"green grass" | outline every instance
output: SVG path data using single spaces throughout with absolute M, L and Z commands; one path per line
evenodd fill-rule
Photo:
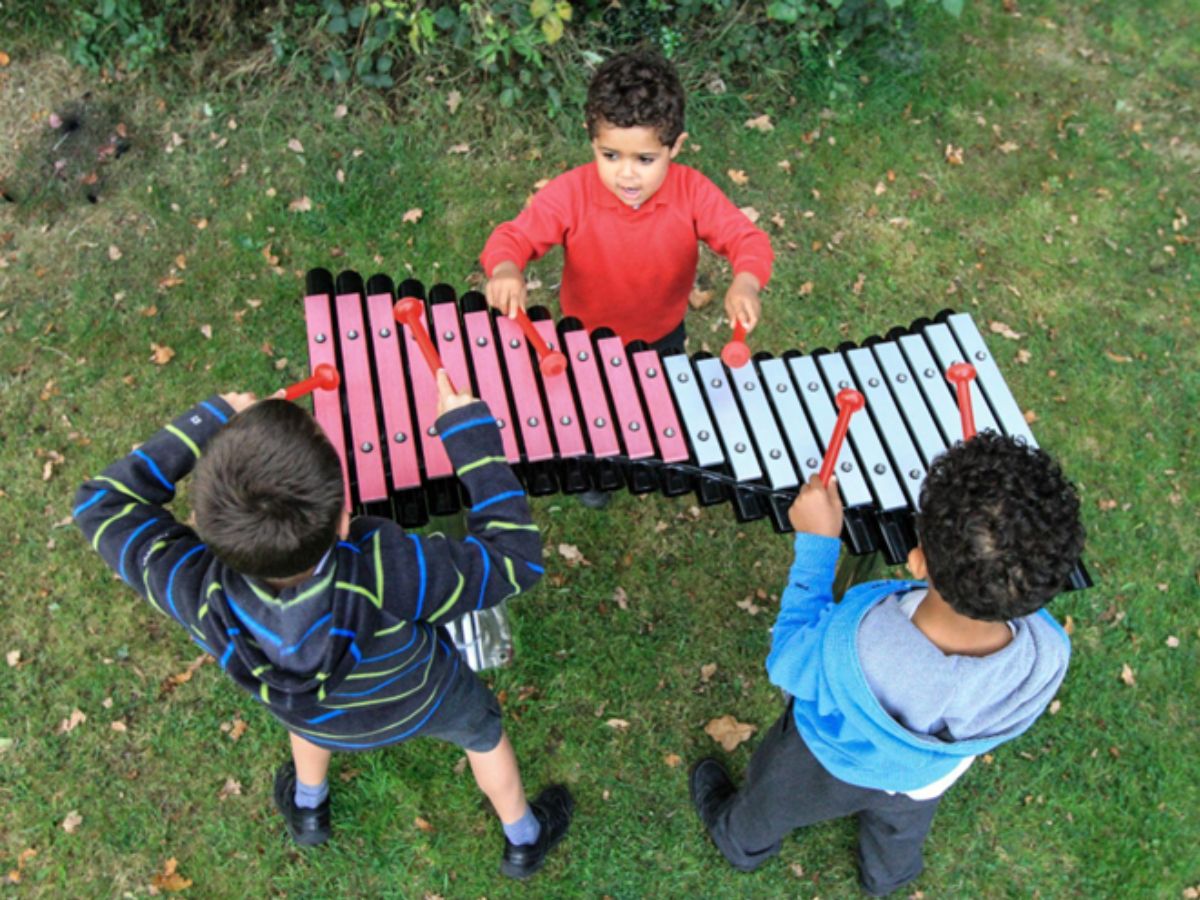
M 21 652 L 18 666 L 0 666 L 0 866 L 21 870 L 21 896 L 142 896 L 172 856 L 198 896 L 517 896 L 527 892 L 497 879 L 500 834 L 452 747 L 425 742 L 334 761 L 336 841 L 311 853 L 290 848 L 270 804 L 270 774 L 285 752 L 281 729 L 207 665 L 168 690 L 198 651 L 107 572 L 65 521 L 75 486 L 200 395 L 229 388 L 266 392 L 304 373 L 303 271 L 317 265 L 471 286 L 489 228 L 515 214 L 535 182 L 588 158 L 582 135 L 525 116 L 506 121 L 465 104 L 451 116 L 434 84 L 424 116 L 397 122 L 378 106 L 267 76 L 240 88 L 145 79 L 95 88 L 124 115 L 135 149 L 108 168 L 97 205 L 67 186 L 0 208 L 0 507 L 9 534 L 0 546 L 0 650 Z M 775 95 L 698 98 L 684 161 L 710 174 L 738 204 L 756 207 L 778 256 L 755 349 L 808 349 L 866 337 L 951 305 L 1020 332 L 1020 341 L 987 336 L 1041 443 L 1061 459 L 1083 494 L 1094 589 L 1058 598 L 1052 610 L 1072 625 L 1075 653 L 1057 713 L 974 769 L 945 799 L 928 844 L 923 896 L 1176 897 L 1200 882 L 1197 695 L 1200 654 L 1195 414 L 1200 405 L 1198 228 L 1200 19 L 1190 5 L 1026 2 L 1019 17 L 976 2 L 959 24 L 936 18 L 921 25 L 921 65 L 908 74 L 856 59 L 862 80 L 832 103 L 797 85 L 795 106 Z M 513 608 L 518 653 L 514 666 L 492 674 L 530 788 L 562 779 L 579 800 L 571 836 L 529 889 L 535 896 L 636 897 L 854 896 L 853 827 L 831 822 L 786 841 L 780 859 L 747 876 L 724 867 L 687 805 L 686 763 L 715 751 L 741 773 L 756 741 L 723 754 L 702 727 L 724 713 L 767 729 L 780 709 L 761 664 L 791 548 L 763 522 L 738 525 L 724 506 L 687 516 L 690 500 L 622 495 L 600 514 L 554 496 L 533 502 L 549 550 L 546 581 Z M 6 190 L 34 193 L 48 160 L 44 117 L 88 87 L 32 34 L 11 34 L 0 111 L 8 127 L 0 173 Z M 689 317 L 693 346 L 719 347 L 717 303 Z M 548 305 L 560 256 L 533 265 Z M 724 268 L 708 254 L 700 282 L 723 292 Z M 735 605 L 760 588 L 771 594 L 756 617 Z M 554 549 L 574 543 L 591 564 L 571 568 Z M 776 129 L 763 135 L 740 124 L 766 111 Z M 165 367 L 150 363 L 152 341 L 177 352 Z M 249 725 L 237 742 L 220 728 L 238 717 Z M 67 734 L 57 730 L 76 708 L 88 719 Z M 944 161 L 945 145 L 964 148 L 962 167 Z M 60 827 L 72 809 L 84 818 L 73 835 Z M 306 195 L 313 210 L 290 213 L 288 203 Z M 726 170 L 744 169 L 751 181 L 735 186 Z M 220 799 L 228 777 L 242 792 Z

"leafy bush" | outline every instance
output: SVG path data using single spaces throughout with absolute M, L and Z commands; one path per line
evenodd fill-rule
M 68 47 L 68 56 L 75 62 L 94 72 L 116 70 L 135 71 L 143 67 L 168 45 L 163 13 L 147 15 L 143 10 L 140 0 L 98 0 L 89 7 L 72 9 L 71 20 L 73 35 Z

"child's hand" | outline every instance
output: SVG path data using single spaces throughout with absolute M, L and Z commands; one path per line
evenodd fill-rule
M 251 392 L 229 392 L 219 395 L 230 407 L 232 407 L 235 413 L 239 413 L 257 402 L 257 398 L 255 394 Z
M 518 309 L 525 309 L 527 302 L 527 290 L 524 276 L 520 268 L 514 262 L 506 261 L 495 266 L 485 288 L 486 299 L 489 305 L 498 309 L 509 318 L 515 318 Z
M 734 279 L 725 296 L 725 312 L 731 324 L 741 321 L 748 334 L 757 325 L 761 310 L 760 288 L 757 278 L 747 273 L 740 273 Z
M 789 520 L 795 531 L 838 538 L 842 530 L 843 508 L 837 486 L 836 478 L 831 478 L 828 488 L 823 485 L 818 475 L 814 474 L 802 489 L 789 509 Z
M 460 391 L 456 392 L 452 387 L 449 377 L 444 369 L 439 369 L 436 374 L 438 393 L 437 413 L 439 417 L 449 411 L 466 406 L 475 401 L 469 390 Z

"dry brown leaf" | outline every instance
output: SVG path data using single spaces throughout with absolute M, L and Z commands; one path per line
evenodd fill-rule
M 877 182 L 874 189 L 874 193 L 876 196 L 880 196 L 887 192 L 887 186 L 882 180 Z
M 447 153 L 452 154 L 465 155 L 471 152 L 471 148 L 469 143 L 458 143 L 449 147 Z
M 802 283 L 798 292 L 800 296 L 806 296 L 812 294 L 815 286 L 813 281 L 807 281 Z
M 1014 360 L 1018 364 L 1028 364 L 1031 358 L 1031 353 L 1028 349 L 1022 348 L 1018 350 Z
M 947 143 L 944 149 L 944 156 L 946 161 L 951 165 L 963 166 L 963 148 Z
M 117 261 L 121 259 L 123 255 L 119 247 L 110 244 L 107 251 L 108 257 L 111 261 Z
M 418 208 L 412 208 L 405 212 L 402 217 L 402 222 L 407 223 L 418 223 L 423 216 L 423 210 Z
M 719 743 L 726 752 L 731 752 L 742 743 L 748 740 L 757 729 L 754 725 L 738 722 L 732 715 L 725 715 L 711 720 L 705 727 L 705 732 L 715 741 Z
M 628 609 L 628 598 L 627 593 L 623 587 L 618 586 L 615 590 L 613 595 L 613 599 L 621 610 Z
M 287 148 L 292 151 L 299 154 L 304 153 L 304 148 L 301 142 L 297 139 L 293 138 L 287 142 Z
M 701 290 L 697 288 L 693 288 L 688 297 L 689 306 L 694 309 L 699 309 L 708 305 L 714 299 L 714 292 L 710 290 Z
M 414 818 L 414 825 L 423 832 L 428 833 L 432 833 L 437 829 L 428 821 L 422 817 L 418 816 Z
M 211 324 L 206 323 L 201 325 L 199 329 L 204 338 L 211 341 L 213 331 Z
M 228 734 L 231 740 L 237 742 L 247 729 L 247 723 L 236 716 L 228 730 Z M 221 727 L 224 731 L 224 726 Z
M 786 227 L 786 219 L 779 213 L 777 212 L 772 215 L 770 221 L 778 227 L 782 228 Z
M 1107 358 L 1113 362 L 1123 364 L 1133 362 L 1133 357 L 1126 355 L 1118 354 L 1106 349 L 1104 353 Z
M 1020 149 L 1019 144 L 1012 141 L 1005 141 L 999 145 L 998 150 L 1002 153 L 1006 155 L 1013 153 Z
M 630 723 L 626 720 L 619 718 L 610 718 L 604 723 L 609 727 L 618 731 L 624 731 L 628 730 Z
M 1131 667 L 1127 664 L 1122 664 L 1120 676 L 1120 680 L 1127 686 L 1134 686 L 1136 683 L 1136 677 Z
M 557 551 L 569 565 L 591 565 L 575 545 L 563 543 L 557 545 Z
M 294 212 L 307 212 L 312 210 L 312 203 L 309 196 L 305 195 L 291 201 L 288 206 L 288 210 Z
M 64 819 L 61 824 L 62 829 L 68 834 L 74 834 L 83 820 L 82 816 L 75 810 L 71 810 Z
M 744 610 L 753 616 L 758 614 L 761 610 L 761 608 L 753 602 L 753 598 L 748 597 L 736 603 L 737 607 Z
M 344 104 L 338 104 L 335 108 L 333 115 L 335 119 L 343 119 L 348 113 L 348 107 Z
M 16 667 L 19 665 L 21 658 L 21 650 L 11 650 L 6 653 L 6 662 L 9 667 Z
M 765 114 L 749 119 L 744 122 L 745 127 L 762 132 L 770 132 L 774 130 L 774 126 L 772 123 L 769 115 Z
M 11 60 L 9 54 L 3 51 L 0 51 L 0 68 L 9 67 Z
M 1118 506 L 1118 502 L 1114 499 L 1101 499 L 1097 501 L 1098 508 L 1102 511 L 1109 511 L 1116 508 Z
M 1179 638 L 1173 635 L 1171 635 L 1166 638 L 1165 642 L 1167 647 L 1173 649 L 1180 647 L 1180 642 Z
M 71 732 L 79 725 L 87 720 L 87 715 L 77 708 L 72 711 L 68 718 L 61 721 L 57 731 L 59 734 Z
M 449 112 L 453 115 L 457 110 L 461 104 L 462 100 L 462 96 L 460 92 L 456 90 L 453 90 L 448 93 L 446 100 L 446 105 Z
M 218 799 L 223 801 L 231 796 L 240 796 L 242 792 L 242 788 L 239 782 L 231 777 L 227 777 L 225 782 L 218 794 Z
M 1024 335 L 1015 331 L 1008 325 L 1000 321 L 993 320 L 989 322 L 989 330 L 993 333 L 998 334 L 1007 339 L 1012 340 L 1020 340 Z
M 797 863 L 791 863 L 789 867 L 795 877 L 800 878 L 804 877 L 804 870 L 801 864 Z
M 677 768 L 681 765 L 683 760 L 678 754 L 672 753 L 668 753 L 663 758 L 666 765 L 671 768 Z
M 184 284 L 183 279 L 175 275 L 171 275 L 161 278 L 158 282 L 158 288 L 161 290 L 169 289 Z
M 125 733 L 129 730 L 127 724 L 121 720 L 114 720 L 110 725 L 111 730 L 118 733 Z
M 185 890 L 193 884 L 192 880 L 184 878 L 177 870 L 178 862 L 173 856 L 164 863 L 163 870 L 152 878 L 152 886 L 160 890 L 170 892 L 179 892 Z
M 752 206 L 747 206 L 739 208 L 739 209 L 749 220 L 752 224 L 757 222 L 760 217 L 760 214 L 757 209 Z
M 154 364 L 161 366 L 167 365 L 176 354 L 174 350 L 168 346 L 151 342 L 152 353 L 151 360 Z
M 744 170 L 736 169 L 731 169 L 727 170 L 728 177 L 737 185 L 744 185 L 748 183 L 750 179 Z
M 865 285 L 866 278 L 865 273 L 858 273 L 856 280 L 851 287 L 852 292 L 856 295 L 860 295 Z
M 717 670 L 719 666 L 713 662 L 708 664 L 703 664 L 700 668 L 700 675 L 702 683 L 708 683 Z
M 1024 419 L 1028 424 L 1032 424 L 1038 420 L 1038 416 L 1035 411 L 1031 410 L 1026 410 L 1023 414 Z

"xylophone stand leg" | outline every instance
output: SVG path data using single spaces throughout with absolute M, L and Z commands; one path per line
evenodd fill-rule
M 513 641 L 507 601 L 493 607 L 466 613 L 454 621 L 447 623 L 446 627 L 456 647 L 471 669 L 476 672 L 506 666 L 513 658 Z M 441 532 L 451 538 L 462 539 L 467 535 L 465 512 L 453 515 L 435 517 L 430 520 L 430 530 Z
M 833 586 L 833 595 L 835 600 L 840 600 L 847 590 L 854 585 L 870 580 L 873 573 L 879 561 L 879 553 L 873 553 L 858 555 L 847 553 L 843 553 L 840 557 L 836 568 Z

